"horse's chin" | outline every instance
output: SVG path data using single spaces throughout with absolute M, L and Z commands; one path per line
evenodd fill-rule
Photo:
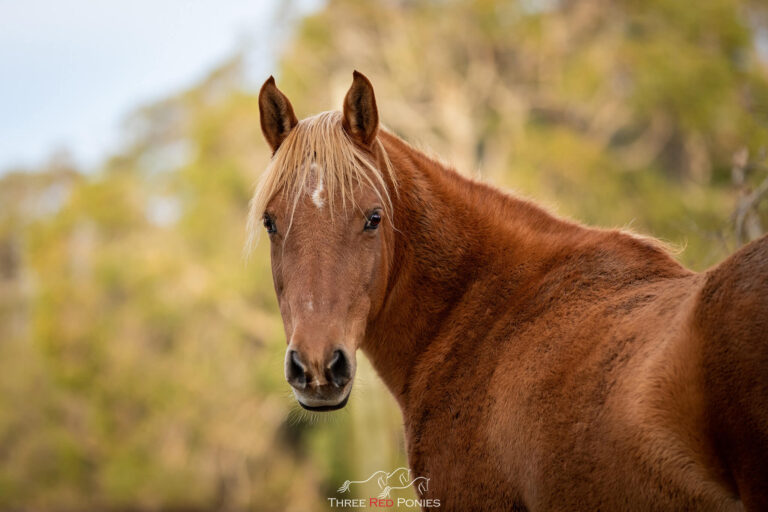
M 300 399 L 296 399 L 301 407 L 307 410 L 315 412 L 325 412 L 338 410 L 346 406 L 349 398 L 349 393 L 340 402 L 334 405 L 316 405 L 312 406 L 304 404 Z
M 293 389 L 293 393 L 295 398 L 301 407 L 309 411 L 322 412 L 333 411 L 343 408 L 347 403 L 351 394 L 352 382 L 350 381 L 344 388 L 340 389 L 330 386 L 322 386 L 318 388 L 308 391 Z

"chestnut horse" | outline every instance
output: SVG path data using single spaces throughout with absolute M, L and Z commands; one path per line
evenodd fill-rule
M 270 76 L 258 95 L 262 130 L 274 153 L 251 202 L 251 234 L 262 221 L 269 235 L 274 283 L 288 343 L 284 373 L 300 405 L 311 410 L 334 410 L 347 404 L 356 370 L 356 350 L 361 347 L 397 401 L 403 417 L 411 475 L 430 479 L 425 503 L 440 503 L 440 510 L 768 510 L 768 237 L 752 243 L 706 273 L 692 273 L 672 258 L 659 243 L 621 231 L 589 228 L 557 217 L 531 203 L 464 177 L 426 156 L 380 126 L 372 84 L 356 71 L 341 112 L 326 112 L 299 122 L 291 105 Z

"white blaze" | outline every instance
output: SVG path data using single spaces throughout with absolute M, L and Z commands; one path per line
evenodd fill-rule
M 312 195 L 312 200 L 319 210 L 324 207 L 324 200 L 322 196 L 324 189 L 323 177 L 316 165 L 317 164 L 313 164 L 313 169 L 317 178 L 317 182 L 316 187 Z

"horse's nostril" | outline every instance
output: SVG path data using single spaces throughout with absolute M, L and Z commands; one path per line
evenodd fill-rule
M 342 350 L 335 350 L 328 365 L 328 379 L 337 387 L 342 387 L 348 383 L 351 378 L 351 366 L 347 357 Z
M 304 365 L 301 362 L 297 351 L 291 350 L 289 355 L 286 374 L 287 381 L 294 387 L 302 389 L 306 387 L 307 383 L 307 376 Z

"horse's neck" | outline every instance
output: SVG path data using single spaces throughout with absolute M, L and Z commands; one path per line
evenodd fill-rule
M 484 286 L 487 281 L 508 279 L 512 288 L 516 285 L 513 280 L 526 280 L 525 272 L 535 272 L 535 267 L 526 261 L 545 260 L 547 251 L 553 250 L 582 227 L 555 218 L 533 205 L 513 198 L 485 185 L 468 180 L 420 154 L 393 136 L 385 135 L 383 139 L 396 172 L 399 194 L 394 197 L 394 239 L 388 241 L 389 281 L 385 299 L 379 313 L 371 323 L 363 347 L 378 372 L 403 407 L 408 390 L 408 380 L 424 351 L 440 334 L 440 330 L 459 308 L 466 309 L 470 289 Z

